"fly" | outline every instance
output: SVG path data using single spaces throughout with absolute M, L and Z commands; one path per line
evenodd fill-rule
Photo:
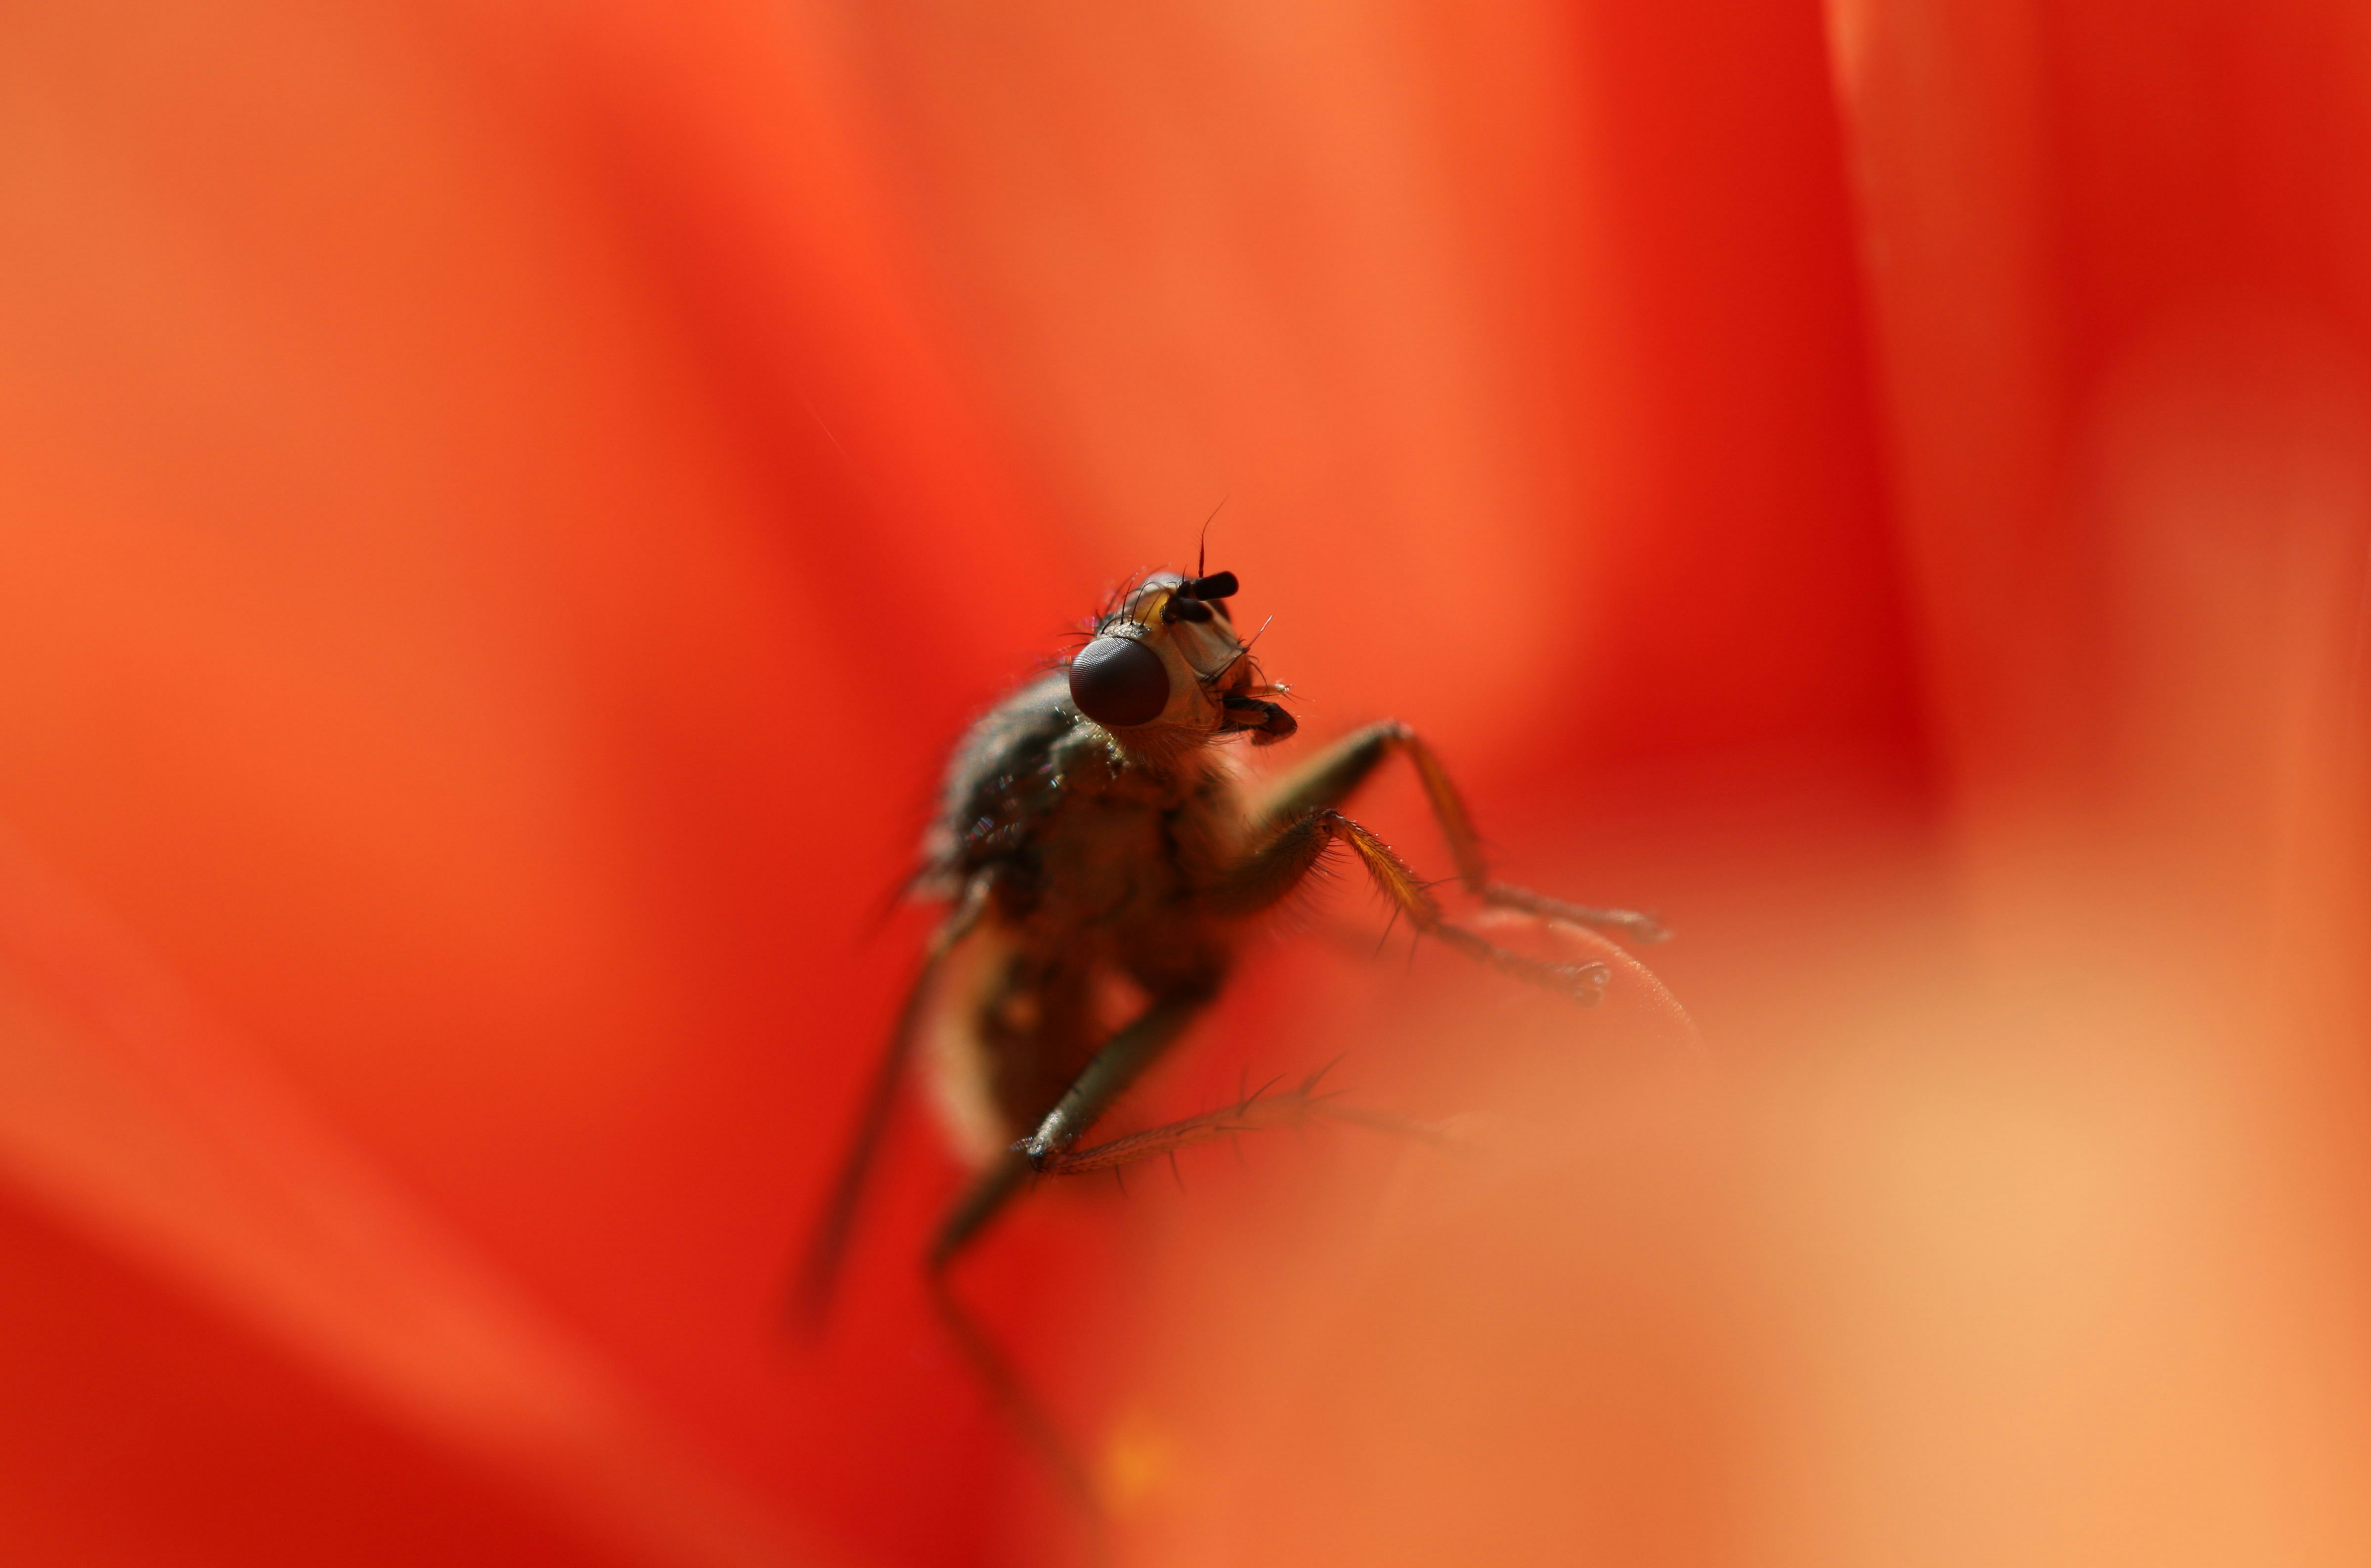
M 1346 850 L 1413 928 L 1506 974 L 1592 1005 L 1610 977 L 1604 964 L 1547 961 L 1503 948 L 1451 919 L 1404 859 L 1342 809 L 1381 766 L 1396 756 L 1414 768 L 1463 888 L 1486 905 L 1650 942 L 1667 933 L 1644 914 L 1574 905 L 1491 880 L 1469 814 L 1442 765 L 1413 729 L 1389 720 L 1333 743 L 1261 791 L 1247 790 L 1235 771 L 1233 738 L 1266 748 L 1296 733 L 1286 686 L 1266 682 L 1228 610 L 1236 576 L 1149 574 L 1117 597 L 1070 659 L 1008 697 L 975 724 L 954 752 L 912 892 L 946 905 L 896 1022 L 804 1266 L 804 1299 L 818 1315 L 828 1297 L 889 1113 L 922 1039 L 931 1040 L 943 1119 L 976 1173 L 941 1224 L 926 1259 L 933 1297 L 958 1343 L 1005 1408 L 1093 1514 L 1093 1490 L 1010 1369 L 945 1287 L 946 1268 L 1036 1178 L 1108 1170 L 1314 1105 L 1309 1087 L 1096 1144 L 1095 1126 L 1218 997 L 1246 929 L 1287 901 L 1328 855 Z M 1144 999 L 1116 1031 L 1098 1023 L 1115 977 Z

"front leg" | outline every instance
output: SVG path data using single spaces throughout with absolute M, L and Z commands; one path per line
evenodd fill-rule
M 1343 738 L 1284 778 L 1253 812 L 1251 841 L 1258 845 L 1296 821 L 1321 810 L 1341 807 L 1394 751 L 1406 756 L 1417 773 L 1431 811 L 1443 834 L 1463 885 L 1484 903 L 1549 920 L 1609 930 L 1646 943 L 1665 940 L 1670 932 L 1653 917 L 1637 912 L 1572 904 L 1491 880 L 1479 838 L 1462 799 L 1439 758 L 1413 730 L 1397 721 L 1383 721 Z
M 1448 920 L 1426 886 L 1388 846 L 1370 830 L 1331 808 L 1321 808 L 1287 824 L 1244 855 L 1207 896 L 1214 912 L 1227 917 L 1248 917 L 1274 906 L 1301 884 L 1327 847 L 1336 841 L 1348 843 L 1381 892 L 1418 930 L 1518 978 L 1563 991 L 1588 1006 L 1598 1002 L 1611 973 L 1603 963 L 1568 963 L 1537 959 L 1506 950 Z

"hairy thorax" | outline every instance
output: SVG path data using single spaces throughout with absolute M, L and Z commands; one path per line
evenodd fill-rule
M 1127 766 L 1088 768 L 1035 834 L 1035 877 L 1028 909 L 1017 922 L 1023 948 L 1055 963 L 1090 954 L 1152 992 L 1197 975 L 1216 978 L 1225 966 L 1228 934 L 1202 912 L 1200 901 L 1239 845 L 1242 815 L 1233 775 L 1220 754 L 1205 752 L 1185 755 L 1162 773 Z

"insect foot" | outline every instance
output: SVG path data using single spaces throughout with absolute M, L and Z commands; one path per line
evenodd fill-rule
M 1562 963 L 1553 965 L 1549 976 L 1554 982 L 1561 984 L 1576 1000 L 1586 1006 L 1596 1006 L 1602 1000 L 1605 987 L 1611 978 L 1611 968 L 1602 963 L 1593 962 L 1580 964 Z
M 1482 901 L 1490 907 L 1523 913 L 1547 922 L 1605 930 L 1636 942 L 1658 943 L 1669 940 L 1671 931 L 1652 915 L 1637 911 L 1578 905 L 1505 883 L 1490 882 L 1482 891 Z
M 1456 924 L 1441 922 L 1432 928 L 1432 936 L 1515 978 L 1563 993 L 1581 1006 L 1594 1006 L 1601 1002 L 1613 973 L 1603 962 L 1574 963 L 1536 958 L 1502 948 Z

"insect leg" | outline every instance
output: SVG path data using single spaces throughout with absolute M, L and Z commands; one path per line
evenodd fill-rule
M 1283 1095 L 1256 1090 L 1234 1103 L 1087 1147 L 1073 1147 L 1047 1155 L 1037 1168 L 1047 1175 L 1081 1175 L 1118 1169 L 1143 1159 L 1172 1155 L 1190 1144 L 1310 1118 L 1323 1101 L 1306 1084 Z
M 798 1296 L 800 1309 L 810 1323 L 819 1322 L 828 1307 L 831 1292 L 852 1229 L 855 1215 L 923 1017 L 928 1009 L 941 963 L 956 944 L 974 928 L 987 905 L 990 878 L 976 877 L 931 940 L 919 970 L 907 995 L 868 1089 L 853 1133 L 802 1265 Z
M 1017 1194 L 1032 1173 L 1028 1160 L 1016 1148 L 1000 1151 L 976 1178 L 942 1223 L 930 1252 L 930 1267 L 934 1274 L 943 1269 Z
M 1029 1136 L 1000 1155 L 979 1174 L 943 1223 L 931 1251 L 931 1268 L 942 1269 L 1002 1210 L 1047 1156 L 1066 1147 L 1084 1132 L 1159 1055 L 1216 994 L 1216 985 L 1198 985 L 1173 992 L 1155 1002 L 1112 1035 L 1096 1052 L 1080 1076 Z
M 1074 1452 L 1018 1372 L 954 1292 L 942 1258 L 934 1258 L 927 1277 L 933 1307 L 963 1359 L 989 1394 L 999 1413 L 1012 1424 L 1036 1453 L 1077 1508 L 1089 1531 L 1090 1560 L 1099 1564 L 1108 1556 L 1103 1541 L 1104 1508 L 1089 1470 Z
M 954 1259 L 1020 1191 L 1033 1173 L 1027 1160 L 1015 1150 L 1004 1150 L 981 1171 L 944 1220 L 926 1262 L 926 1283 L 932 1305 L 955 1348 L 999 1412 L 1034 1450 L 1078 1510 L 1089 1532 L 1090 1560 L 1100 1564 L 1105 1559 L 1102 1504 L 1090 1473 L 1015 1367 L 955 1293 L 948 1270 Z
M 955 1292 L 947 1270 L 956 1251 L 1019 1188 L 1031 1170 L 1022 1156 L 1007 1151 L 982 1175 L 951 1216 L 926 1265 L 927 1288 L 933 1307 L 952 1342 L 998 1412 L 1026 1442 L 1072 1503 L 1087 1531 L 1088 1558 L 1099 1568 L 1108 1558 L 1103 1503 L 1090 1472 L 1018 1371 Z
M 1105 1043 L 1075 1082 L 1031 1136 L 1000 1154 L 978 1175 L 942 1224 L 927 1262 L 933 1296 L 954 1338 L 1002 1409 L 1092 1511 L 1095 1501 L 1083 1471 L 1011 1366 L 949 1290 L 944 1278 L 949 1265 L 1014 1198 L 1047 1155 L 1073 1142 L 1175 1037 L 1217 992 L 1215 983 L 1181 987 L 1157 1000 Z
M 1532 916 L 1544 920 L 1607 930 L 1643 943 L 1659 942 L 1668 940 L 1671 931 L 1653 917 L 1637 911 L 1572 904 L 1509 884 L 1493 882 L 1487 884 L 1481 895 L 1486 904 Z
M 1297 888 L 1332 842 L 1347 842 L 1379 889 L 1417 929 L 1515 977 L 1563 991 L 1588 1006 L 1599 1001 L 1611 973 L 1602 963 L 1571 963 L 1537 959 L 1506 950 L 1448 920 L 1426 886 L 1388 846 L 1369 829 L 1329 807 L 1317 809 L 1286 824 L 1243 858 L 1209 896 L 1220 913 L 1245 917 L 1270 906 Z
M 1014 1146 L 1032 1168 L 1041 1168 L 1045 1159 L 1069 1147 L 1096 1121 L 1218 994 L 1215 978 L 1181 985 L 1162 996 L 1104 1043 L 1077 1078 L 1030 1135 Z
M 928 1268 L 932 1299 L 952 1338 L 1002 1413 L 1035 1448 L 1079 1505 L 1094 1535 L 1090 1544 L 1100 1560 L 1102 1509 L 1091 1477 L 1012 1366 L 954 1293 L 946 1271 L 955 1258 L 1018 1193 L 1046 1157 L 1074 1141 L 1175 1037 L 1217 992 L 1213 983 L 1170 991 L 1109 1038 L 1032 1136 L 1000 1155 L 979 1174 L 943 1224 L 930 1255 Z
M 1459 793 L 1436 755 L 1412 729 L 1397 721 L 1385 721 L 1358 731 L 1330 746 L 1281 780 L 1253 814 L 1254 843 L 1312 812 L 1342 805 L 1386 758 L 1395 752 L 1405 755 L 1417 773 L 1431 811 L 1443 834 L 1462 883 L 1484 903 L 1546 919 L 1605 929 L 1638 941 L 1660 941 L 1670 932 L 1653 917 L 1637 912 L 1572 904 L 1491 880 L 1477 832 Z
M 1321 1119 L 1330 1120 L 1445 1146 L 1455 1146 L 1460 1140 L 1445 1127 L 1396 1114 L 1338 1104 L 1333 1092 L 1318 1093 L 1316 1086 L 1324 1070 L 1321 1068 L 1292 1090 L 1275 1094 L 1271 1087 L 1250 1092 L 1232 1104 L 1086 1147 L 1074 1147 L 1048 1157 L 1039 1169 L 1048 1175 L 1085 1175 L 1174 1154 L 1181 1148 L 1213 1138 Z

